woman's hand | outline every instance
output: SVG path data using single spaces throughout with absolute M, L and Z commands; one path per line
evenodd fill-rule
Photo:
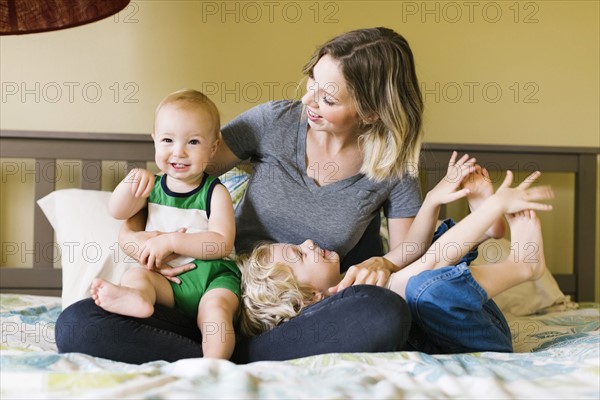
M 177 267 L 172 267 L 166 264 L 162 264 L 158 266 L 153 270 L 162 275 L 168 280 L 177 284 L 181 284 L 181 280 L 177 276 L 183 273 L 191 270 L 197 267 L 194 263 L 190 263 Z M 168 257 L 166 262 L 170 261 L 173 257 Z
M 177 284 L 182 283 L 178 276 L 197 267 L 192 263 L 187 264 L 176 267 L 171 267 L 168 263 L 178 257 L 180 255 L 173 253 L 171 253 L 159 261 L 156 257 L 154 263 L 144 263 L 140 262 L 143 266 L 149 270 L 156 272 L 164 276 L 168 280 Z M 144 252 L 147 248 L 142 249 L 142 259 L 145 255 Z M 158 235 L 162 235 L 165 233 L 159 232 L 154 232 L 160 234 Z
M 329 288 L 329 292 L 333 294 L 343 290 L 351 286 L 365 284 L 380 286 L 385 286 L 391 273 L 397 271 L 399 268 L 390 261 L 383 257 L 373 257 L 359 264 L 350 267 L 341 282 L 336 286 Z

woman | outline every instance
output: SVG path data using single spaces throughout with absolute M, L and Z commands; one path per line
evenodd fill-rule
M 250 251 L 257 242 L 266 240 L 291 243 L 312 239 L 321 247 L 336 251 L 342 257 L 341 272 L 346 276 L 331 292 L 337 294 L 307 309 L 297 317 L 264 335 L 239 341 L 232 359 L 237 362 L 279 360 L 329 352 L 394 351 L 404 346 L 410 325 L 410 317 L 405 303 L 398 295 L 378 287 L 358 285 L 364 283 L 382 285 L 393 271 L 414 261 L 420 254 L 408 258 L 401 248 L 402 243 L 415 243 L 425 248 L 430 244 L 438 208 L 419 224 L 411 224 L 421 204 L 417 167 L 422 136 L 421 128 L 423 105 L 411 50 L 405 39 L 390 29 L 376 28 L 348 32 L 331 40 L 318 49 L 303 69 L 307 79 L 307 90 L 301 102 L 279 101 L 263 104 L 244 113 L 223 128 L 223 141 L 215 157 L 215 174 L 223 173 L 248 158 L 254 169 L 244 198 L 236 210 L 236 249 L 238 253 Z M 158 308 L 151 318 L 142 321 L 105 313 L 87 299 L 66 309 L 57 322 L 57 343 L 61 352 L 76 351 L 129 362 L 143 362 L 158 359 L 172 360 L 202 356 L 197 343 L 201 338 L 197 328 L 171 310 Z M 141 247 L 154 234 L 143 231 L 144 215 L 127 222 L 120 238 L 121 244 L 134 242 Z M 379 229 L 379 213 L 382 207 L 388 219 L 390 247 L 392 251 L 383 258 Z M 147 265 L 175 281 L 184 268 L 162 269 L 164 260 L 157 260 L 155 265 Z M 98 331 L 94 341 L 84 339 L 79 330 L 92 324 Z M 134 344 L 125 340 L 137 338 Z

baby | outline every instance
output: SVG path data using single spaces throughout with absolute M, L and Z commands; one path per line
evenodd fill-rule
M 233 261 L 222 259 L 232 252 L 235 233 L 234 212 L 230 195 L 218 179 L 204 172 L 216 151 L 220 138 L 219 114 L 215 105 L 203 94 L 194 90 L 181 90 L 167 96 L 156 108 L 153 135 L 156 164 L 163 174 L 157 177 L 147 170 L 134 168 L 117 187 L 109 200 L 109 211 L 117 220 L 130 218 L 143 208 L 148 207 L 147 231 L 157 232 L 155 236 L 146 241 L 139 257 L 140 263 L 147 268 L 131 268 L 123 275 L 120 286 L 101 279 L 94 279 L 91 288 L 92 296 L 97 305 L 110 312 L 141 318 L 151 317 L 155 303 L 178 308 L 196 320 L 203 335 L 203 353 L 205 357 L 230 359 L 235 343 L 233 321 L 238 309 L 240 290 L 240 272 Z M 193 262 L 196 268 L 179 275 L 180 284 L 172 282 L 154 270 L 167 259 L 173 267 Z M 174 254 L 185 256 L 171 261 Z

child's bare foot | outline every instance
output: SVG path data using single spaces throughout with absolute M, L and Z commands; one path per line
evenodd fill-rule
M 536 214 L 533 210 L 528 210 L 513 214 L 506 215 L 510 228 L 511 236 L 511 251 L 509 256 L 509 260 L 527 267 L 523 270 L 528 280 L 536 280 L 541 278 L 546 268 L 543 245 L 541 226 L 540 222 Z
M 92 283 L 91 288 L 92 297 L 97 305 L 107 311 L 119 314 L 140 318 L 146 318 L 151 316 L 154 312 L 154 308 L 153 304 L 144 299 L 140 292 L 135 289 L 123 286 L 116 285 L 99 278 L 95 278 Z
M 494 190 L 488 171 L 480 166 L 478 164 L 472 173 L 465 177 L 461 184 L 463 189 L 469 189 L 469 194 L 466 196 L 469 206 L 471 212 L 478 208 L 486 199 L 494 194 Z M 506 229 L 505 219 L 501 217 L 494 222 L 490 228 L 486 231 L 485 236 L 482 241 L 490 238 L 494 238 L 498 239 L 504 236 Z

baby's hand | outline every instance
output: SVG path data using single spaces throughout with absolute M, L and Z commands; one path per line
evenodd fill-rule
M 550 186 L 541 186 L 530 188 L 531 184 L 542 174 L 538 171 L 534 172 L 516 187 L 512 189 L 510 186 L 513 180 L 513 175 L 511 171 L 507 171 L 506 177 L 504 181 L 493 196 L 500 201 L 505 214 L 511 214 L 530 209 L 530 210 L 547 211 L 552 210 L 552 205 L 540 203 L 537 201 L 553 199 L 554 194 Z
M 169 256 L 173 254 L 172 235 L 168 233 L 166 233 L 154 237 L 146 241 L 140 255 L 139 262 L 150 270 L 157 270 L 166 263 L 169 258 Z
M 469 189 L 465 188 L 458 190 L 466 176 L 467 176 L 476 169 L 476 159 L 471 157 L 467 154 L 464 155 L 456 162 L 457 152 L 454 150 L 449 161 L 447 172 L 443 179 L 426 195 L 436 205 L 447 204 L 464 197 L 469 194 Z
M 131 184 L 131 192 L 134 197 L 142 197 L 147 198 L 150 194 L 154 186 L 155 182 L 155 176 L 149 171 L 144 169 L 138 168 L 134 168 L 128 175 L 125 180 L 127 182 Z

